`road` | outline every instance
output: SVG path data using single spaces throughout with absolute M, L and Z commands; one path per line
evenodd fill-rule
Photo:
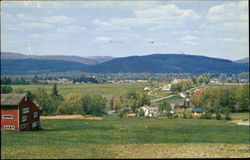
M 148 92 L 148 95 L 153 96 L 155 96 L 150 93 L 156 90 L 163 88 L 161 87 L 158 88 L 156 88 Z
M 180 91 L 179 93 L 170 95 L 165 97 L 155 99 L 151 100 L 151 102 L 155 102 L 167 99 L 179 94 L 180 93 L 181 93 Z M 191 90 L 205 87 L 205 85 L 199 85 L 201 86 L 194 87 L 187 90 L 185 91 L 190 91 Z M 147 93 L 150 95 L 152 94 L 150 93 L 156 90 L 163 88 L 161 87 L 157 88 L 156 88 L 149 92 Z

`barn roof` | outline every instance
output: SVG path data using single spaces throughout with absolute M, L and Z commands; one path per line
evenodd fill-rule
M 18 105 L 25 96 L 25 94 L 1 94 L 1 105 L 9 105 L 13 106 Z

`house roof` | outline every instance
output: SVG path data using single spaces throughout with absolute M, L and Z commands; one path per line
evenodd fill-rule
M 7 105 L 14 106 L 18 105 L 25 96 L 25 94 L 1 94 L 1 106 L 3 105 Z
M 192 112 L 202 112 L 203 110 L 203 108 L 192 108 Z
M 156 107 L 150 107 L 146 105 L 143 105 L 145 106 L 141 106 L 147 109 L 148 110 L 158 110 L 160 108 Z

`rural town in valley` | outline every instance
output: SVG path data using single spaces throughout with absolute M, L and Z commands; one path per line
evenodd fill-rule
M 249 129 L 250 125 L 249 84 L 249 40 L 247 36 L 249 28 L 249 2 L 245 0 L 219 1 L 165 1 L 150 0 L 146 1 L 11 1 L 1 1 L 1 159 L 86 159 L 185 158 L 250 158 L 250 146 Z

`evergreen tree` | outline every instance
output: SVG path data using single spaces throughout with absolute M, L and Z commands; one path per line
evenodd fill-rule
M 57 88 L 57 84 L 56 83 L 53 85 L 52 92 L 52 96 L 58 97 L 59 96 Z

